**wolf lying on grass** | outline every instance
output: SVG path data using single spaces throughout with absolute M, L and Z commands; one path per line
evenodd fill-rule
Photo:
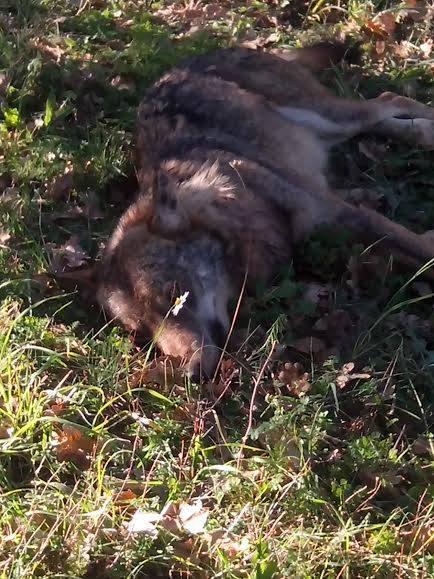
M 338 44 L 318 46 L 278 55 L 241 48 L 222 50 L 192 59 L 167 73 L 148 92 L 138 111 L 136 143 L 139 195 L 121 218 L 108 243 L 102 261 L 92 270 L 98 301 L 105 311 L 138 337 L 151 336 L 164 354 L 184 357 L 193 379 L 213 375 L 230 325 L 228 302 L 238 296 L 242 286 L 271 279 L 283 264 L 290 262 L 292 247 L 321 224 L 339 224 L 349 227 L 363 242 L 376 242 L 408 266 L 419 267 L 434 257 L 434 244 L 428 236 L 417 235 L 370 209 L 349 204 L 330 191 L 324 172 L 330 146 L 366 131 L 388 135 L 430 148 L 434 143 L 434 109 L 405 97 L 386 93 L 372 100 L 360 101 L 336 97 L 316 80 L 311 72 L 342 57 L 344 48 Z M 186 297 L 184 306 L 171 311 L 178 296 Z

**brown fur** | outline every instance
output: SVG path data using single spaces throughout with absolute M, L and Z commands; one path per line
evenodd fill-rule
M 139 109 L 136 134 L 137 164 L 141 194 L 122 217 L 108 244 L 97 275 L 99 301 L 109 315 L 117 319 L 128 329 L 140 335 L 150 335 L 164 353 L 186 357 L 192 375 L 213 372 L 218 359 L 218 351 L 229 325 L 228 300 L 236 296 L 246 275 L 249 282 L 268 281 L 290 257 L 293 244 L 307 236 L 321 223 L 338 223 L 352 228 L 364 241 L 375 242 L 383 238 L 382 245 L 409 265 L 419 266 L 434 257 L 434 247 L 430 239 L 413 233 L 371 210 L 346 203 L 329 190 L 324 172 L 328 148 L 335 143 L 367 130 L 412 140 L 433 147 L 434 110 L 413 100 L 388 93 L 372 100 L 360 101 L 335 97 L 311 75 L 310 71 L 334 60 L 337 55 L 330 45 L 281 56 L 239 48 L 226 50 L 193 59 L 166 74 L 150 89 Z M 176 317 L 170 312 L 174 297 L 188 291 L 187 301 Z M 415 124 L 395 117 L 403 115 L 417 119 Z

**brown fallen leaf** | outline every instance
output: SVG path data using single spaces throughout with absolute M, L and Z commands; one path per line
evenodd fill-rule
M 8 247 L 8 243 L 11 238 L 11 235 L 1 227 L 0 228 L 0 248 L 6 248 Z
M 73 235 L 66 243 L 57 248 L 54 244 L 47 244 L 47 248 L 51 251 L 52 256 L 51 265 L 51 271 L 54 273 L 61 273 L 70 270 L 77 269 L 86 264 L 90 258 L 87 252 L 80 246 L 78 235 Z
M 57 402 L 52 404 L 51 404 L 44 413 L 45 416 L 59 416 L 65 413 L 68 408 L 68 404 L 65 402 Z
M 411 57 L 415 52 L 415 46 L 411 43 L 403 39 L 400 43 L 394 43 L 392 46 L 393 54 L 398 57 L 402 59 L 407 59 Z
M 429 455 L 434 458 L 434 440 L 424 437 L 420 437 L 413 443 L 412 448 L 413 452 L 418 455 Z
M 345 388 L 351 381 L 358 380 L 367 380 L 371 378 L 371 374 L 366 372 L 364 373 L 353 373 L 354 368 L 355 366 L 353 362 L 350 362 L 343 365 L 339 374 L 336 379 L 336 385 L 341 389 Z
M 183 360 L 180 358 L 162 356 L 152 361 L 148 366 L 135 372 L 131 378 L 131 383 L 134 387 L 145 384 L 156 384 L 163 387 L 171 387 L 176 384 L 184 384 L 184 377 Z
M 396 16 L 393 12 L 389 11 L 383 11 L 376 14 L 374 21 L 385 31 L 387 35 L 393 35 L 396 29 L 397 23 Z
M 128 489 L 123 490 L 116 494 L 113 499 L 113 503 L 117 506 L 123 506 L 138 498 L 137 494 L 135 492 L 128 488 Z
M 419 46 L 419 49 L 423 57 L 423 58 L 427 59 L 430 58 L 433 48 L 433 40 L 431 37 Z
M 277 377 L 279 382 L 283 383 L 291 394 L 299 397 L 304 395 L 311 389 L 311 385 L 309 381 L 309 377 L 308 373 L 304 372 L 302 367 L 300 364 L 296 363 L 287 362 L 279 372 Z
M 2 174 L 1 176 L 0 174 L 0 194 L 1 194 L 8 188 L 12 186 L 12 180 L 10 175 L 6 174 Z M 1 80 L 0 82 L 0 88 L 1 86 Z M 1 79 L 1 74 L 0 77 Z M 1 87 L 0 90 L 1 92 Z
M 9 426 L 9 427 L 4 425 L 0 425 L 0 439 L 10 439 L 13 434 L 13 428 Z
M 248 551 L 250 547 L 250 542 L 247 536 L 240 537 L 223 529 L 218 529 L 205 534 L 203 538 L 208 544 L 211 547 L 215 547 L 224 552 L 229 557 L 233 558 Z
M 182 406 L 178 406 L 174 409 L 169 412 L 170 418 L 177 422 L 184 423 L 188 423 L 193 422 L 197 415 L 198 405 L 192 402 L 185 402 Z
M 98 447 L 98 442 L 95 438 L 91 438 L 84 434 L 82 430 L 69 425 L 65 425 L 58 436 L 58 441 L 55 447 L 55 453 L 56 457 L 59 462 L 69 461 L 74 463 L 77 467 L 84 470 L 90 467 L 91 459 Z
M 363 25 L 361 29 L 368 37 L 379 40 L 383 40 L 387 37 L 387 33 L 381 24 L 381 23 L 373 21 L 374 20 L 369 20 Z
M 413 554 L 417 552 L 419 554 L 425 552 L 434 555 L 434 525 L 427 523 L 424 526 L 416 523 L 414 528 L 408 530 L 401 530 L 400 535 L 400 539 L 403 549 L 406 554 Z
M 72 165 L 68 164 L 65 168 L 64 173 L 56 177 L 49 182 L 45 184 L 46 192 L 46 197 L 50 199 L 57 200 L 65 199 L 70 194 L 74 187 L 74 173 Z
M 45 38 L 35 37 L 31 42 L 32 46 L 45 56 L 56 61 L 58 63 L 60 62 L 65 51 L 60 46 L 53 43 L 49 43 Z

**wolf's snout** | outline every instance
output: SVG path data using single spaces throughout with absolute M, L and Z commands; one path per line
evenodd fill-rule
M 177 357 L 184 359 L 188 376 L 195 382 L 199 382 L 208 379 L 212 378 L 216 369 L 221 352 L 214 340 L 210 337 L 208 331 L 204 332 L 199 329 L 191 329 L 191 325 L 189 325 L 177 322 L 168 324 L 161 332 L 157 341 L 159 349 L 166 355 Z
M 188 367 L 187 372 L 192 381 L 198 383 L 212 379 L 216 370 L 220 357 L 220 350 L 215 344 L 209 344 L 203 346 L 195 352 L 188 362 Z

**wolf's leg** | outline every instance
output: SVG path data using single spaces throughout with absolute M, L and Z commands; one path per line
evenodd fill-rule
M 434 121 L 434 109 L 412 99 L 387 92 L 374 99 L 364 100 L 337 97 L 321 84 L 303 64 L 303 55 L 306 49 L 291 51 L 289 60 L 271 53 L 238 49 L 230 49 L 195 59 L 191 69 L 197 72 L 214 74 L 222 79 L 229 81 L 250 92 L 265 97 L 282 116 L 295 124 L 309 128 L 331 144 L 345 140 L 359 133 L 370 130 L 379 123 L 401 116 L 417 119 L 426 119 Z M 313 52 L 314 58 L 324 61 L 324 48 L 314 46 L 308 49 L 306 53 Z M 419 144 L 430 147 L 434 139 L 429 139 L 427 127 Z M 401 132 L 394 127 L 391 136 L 407 139 L 408 131 Z M 380 126 L 374 132 L 387 133 L 388 125 Z M 410 132 L 416 142 L 420 132 Z M 326 50 L 325 59 L 333 60 Z
M 341 225 L 353 231 L 356 237 L 362 241 L 369 243 L 379 242 L 378 249 L 389 251 L 404 265 L 419 268 L 434 258 L 434 243 L 428 235 L 419 235 L 396 223 L 377 212 L 362 206 L 358 207 L 344 201 L 333 193 L 321 191 L 317 192 L 288 184 L 282 178 L 247 160 L 239 160 L 236 165 L 236 169 L 245 184 L 260 193 L 262 197 L 267 199 L 288 214 L 288 225 L 291 229 L 294 243 L 309 236 L 321 224 L 332 224 Z M 433 276 L 432 270 L 426 274 Z
M 434 149 L 434 121 L 424 118 L 405 119 L 395 118 L 391 118 L 371 127 L 371 133 L 382 135 L 411 144 L 418 145 L 426 149 Z
M 292 122 L 310 128 L 322 138 L 332 144 L 345 140 L 359 133 L 370 131 L 404 140 L 410 139 L 414 143 L 430 149 L 434 144 L 434 109 L 412 99 L 390 93 L 385 93 L 376 98 L 364 101 L 360 101 L 349 99 L 341 99 L 331 96 L 313 103 L 307 108 L 295 107 L 291 105 L 276 107 L 276 109 L 283 117 Z M 405 119 L 399 119 L 395 117 L 408 117 Z M 412 125 L 411 120 L 416 121 Z

